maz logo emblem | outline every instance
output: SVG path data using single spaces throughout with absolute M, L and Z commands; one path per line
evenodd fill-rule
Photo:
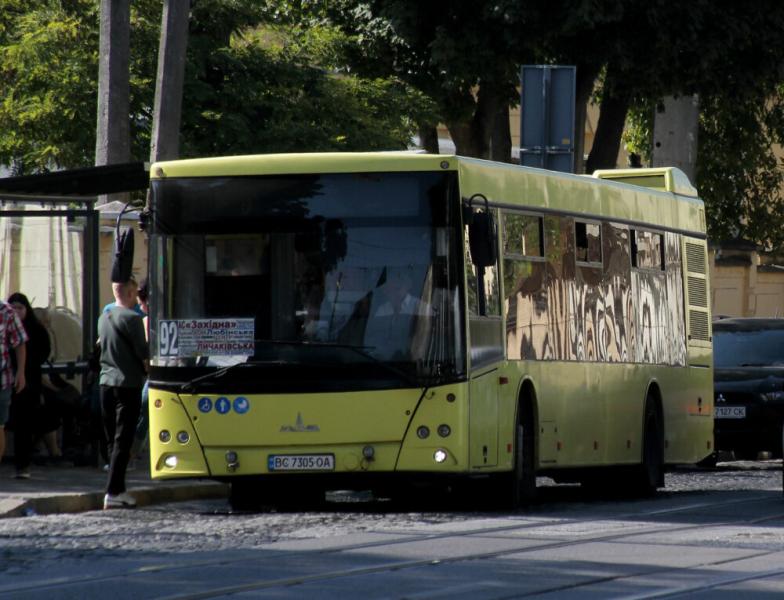
M 295 425 L 282 425 L 280 431 L 283 432 L 319 432 L 320 430 L 319 425 L 304 425 L 304 422 L 301 413 L 298 412 Z

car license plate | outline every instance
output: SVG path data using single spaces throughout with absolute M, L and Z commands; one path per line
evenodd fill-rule
M 746 418 L 746 406 L 716 406 L 714 409 L 714 414 L 715 418 L 732 419 L 741 419 Z
M 268 471 L 333 471 L 335 467 L 335 459 L 333 454 L 308 454 L 304 455 L 268 455 Z

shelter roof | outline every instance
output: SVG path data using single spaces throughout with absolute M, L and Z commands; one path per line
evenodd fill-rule
M 44 196 L 93 196 L 142 190 L 146 190 L 149 185 L 149 164 L 141 162 L 135 162 L 66 170 L 40 174 L 12 177 L 0 178 L 0 193 L 4 193 Z

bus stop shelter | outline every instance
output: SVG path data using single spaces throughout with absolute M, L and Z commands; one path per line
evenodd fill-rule
M 52 339 L 52 364 L 44 367 L 44 373 L 57 372 L 70 379 L 87 372 L 87 361 L 96 338 L 96 325 L 99 314 L 99 213 L 97 206 L 100 197 L 112 194 L 146 191 L 149 177 L 147 164 L 139 162 L 71 170 L 28 176 L 0 178 L 0 296 L 4 299 L 17 290 L 28 296 L 37 314 L 48 328 Z

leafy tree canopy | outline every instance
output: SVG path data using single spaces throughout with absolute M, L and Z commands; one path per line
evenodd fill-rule
M 95 149 L 96 95 L 96 62 L 98 43 L 96 6 L 88 1 L 67 3 L 25 0 L 0 0 L 0 79 L 3 91 L 0 107 L 0 163 L 9 165 L 19 174 L 59 165 L 83 165 L 92 163 Z
M 740 238 L 751 240 L 768 250 L 784 251 L 784 171 L 781 159 L 774 150 L 784 144 L 784 91 L 780 88 L 766 99 L 719 96 L 705 97 L 701 102 L 697 179 L 698 188 L 706 203 L 709 237 L 716 241 Z
M 181 140 L 184 156 L 287 151 L 404 149 L 414 130 L 414 119 L 431 111 L 431 104 L 425 96 L 393 76 L 365 78 L 339 69 L 346 44 L 345 36 L 328 26 L 286 27 L 264 24 L 270 6 L 250 0 L 194 0 L 191 10 Z M 18 174 L 93 164 L 95 148 L 99 14 L 97 0 L 0 0 L 0 73 L 4 94 L 0 110 L 0 164 L 10 165 Z M 158 0 L 140 0 L 131 3 L 131 118 L 132 155 L 138 160 L 148 159 L 162 2 Z

